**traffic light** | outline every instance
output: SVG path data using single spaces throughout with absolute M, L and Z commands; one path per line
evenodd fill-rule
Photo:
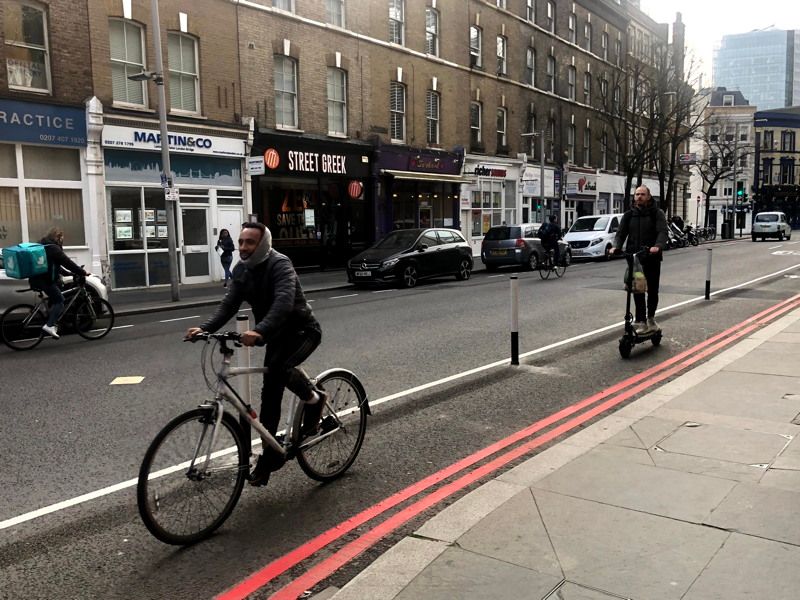
M 738 189 L 737 192 L 737 201 L 741 202 L 743 198 L 744 192 L 744 190 L 742 189 Z

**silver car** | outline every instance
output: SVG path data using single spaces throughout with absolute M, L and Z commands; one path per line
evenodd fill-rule
M 13 305 L 22 303 L 35 305 L 38 299 L 37 294 L 29 289 L 30 288 L 28 280 L 11 278 L 7 275 L 3 264 L 2 253 L 2 249 L 0 249 L 0 314 Z M 89 293 L 103 299 L 108 300 L 108 292 L 106 287 L 98 276 L 94 275 L 90 275 L 86 280 Z M 72 277 L 64 277 L 65 284 L 71 283 Z M 29 290 L 24 292 L 18 290 Z

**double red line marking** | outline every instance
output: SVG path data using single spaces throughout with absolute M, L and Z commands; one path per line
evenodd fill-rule
M 398 492 L 323 533 L 287 554 L 273 561 L 229 590 L 217 596 L 217 600 L 231 600 L 244 598 L 351 531 L 392 508 L 490 456 L 588 407 L 592 408 L 529 440 L 424 496 L 391 516 L 314 566 L 271 596 L 271 600 L 292 600 L 330 575 L 384 537 L 424 511 L 462 489 L 544 444 L 617 405 L 634 395 L 679 372 L 790 310 L 800 306 L 800 294 L 773 306 L 665 361 L 586 398 L 547 417 L 491 445 L 472 454 Z

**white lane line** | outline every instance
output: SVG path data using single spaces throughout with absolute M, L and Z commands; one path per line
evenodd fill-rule
M 164 320 L 159 321 L 160 323 L 164 323 L 177 321 L 184 320 L 199 318 L 199 315 L 194 315 L 190 316 L 184 317 Z
M 4 529 L 95 499 L 132 487 L 137 484 L 137 479 L 132 479 L 110 486 L 17 516 L 0 522 L 0 530 Z M 372 407 L 447 383 L 497 367 L 509 364 L 510 359 L 507 358 L 424 384 L 374 400 L 369 401 L 370 407 Z M 621 321 L 521 354 L 520 358 L 534 355 L 620 327 L 625 323 Z M 722 294 L 792 270 L 800 268 L 800 263 L 793 266 L 723 289 L 710 293 L 711 296 Z M 656 313 L 662 313 L 695 302 L 704 300 L 704 296 L 699 296 L 659 309 Z M 337 413 L 342 416 L 354 412 L 356 408 Z M 172 472 L 180 466 L 166 468 L 163 473 Z M 231 447 L 220 452 L 224 453 L 231 452 Z
M 116 325 L 111 329 L 115 330 L 119 329 L 128 328 L 134 327 L 134 325 Z
M 327 299 L 339 299 L 353 297 L 358 296 L 358 294 L 348 294 L 350 295 L 345 295 L 330 297 Z
M 502 274 L 499 274 L 495 275 L 491 275 L 486 278 L 494 278 L 503 277 L 506 275 Z
M 391 289 L 392 288 L 389 289 L 375 290 L 370 293 L 376 294 L 381 293 L 394 292 L 399 290 Z
M 767 248 L 771 250 L 773 249 L 776 249 L 782 247 L 783 244 L 779 244 L 772 247 Z

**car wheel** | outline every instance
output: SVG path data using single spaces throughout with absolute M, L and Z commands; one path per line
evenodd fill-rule
M 791 240 L 791 230 L 786 236 L 786 240 L 789 241 Z
M 531 252 L 529 256 L 527 265 L 529 270 L 533 271 L 538 270 L 539 266 L 539 258 L 537 252 Z
M 418 278 L 418 272 L 416 266 L 413 264 L 408 264 L 403 267 L 401 273 L 401 286 L 405 288 L 412 288 L 416 286 Z
M 752 242 L 756 242 L 757 240 L 757 236 L 754 234 L 753 233 L 751 237 L 752 241 Z
M 571 251 L 567 250 L 564 254 L 563 259 L 564 266 L 569 266 L 571 263 Z
M 470 261 L 466 258 L 462 258 L 459 264 L 458 270 L 455 277 L 459 280 L 468 280 L 471 275 L 471 266 Z
M 784 235 L 782 231 L 779 231 L 778 234 L 778 241 L 783 241 L 784 237 Z
M 606 261 L 610 261 L 611 257 L 610 251 L 612 246 L 611 245 L 607 245 L 604 252 L 604 260 Z

